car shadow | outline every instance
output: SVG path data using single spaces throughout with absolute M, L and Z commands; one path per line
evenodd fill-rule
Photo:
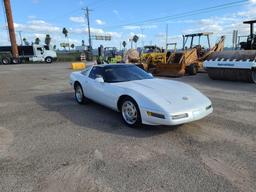
M 84 105 L 80 105 L 75 101 L 74 96 L 72 92 L 64 92 L 62 93 L 53 94 L 38 96 L 35 98 L 36 102 L 46 110 L 50 112 L 54 112 L 58 113 L 66 119 L 77 125 L 83 129 L 95 129 L 99 131 L 106 132 L 113 134 L 116 134 L 124 136 L 137 137 L 151 137 L 157 135 L 163 134 L 167 132 L 175 131 L 180 126 L 148 126 L 144 125 L 138 128 L 131 128 L 125 125 L 122 121 L 119 113 L 100 105 L 93 102 L 88 102 L 90 103 Z

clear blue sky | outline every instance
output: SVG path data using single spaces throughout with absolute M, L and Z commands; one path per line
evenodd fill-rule
M 231 45 L 231 34 L 234 29 L 239 29 L 239 34 L 243 35 L 248 33 L 248 27 L 242 24 L 242 20 L 255 19 L 256 11 L 256 0 L 249 0 L 236 6 L 220 7 L 213 10 L 204 9 L 211 7 L 233 2 L 236 0 L 207 0 L 203 1 L 199 0 L 161 0 L 157 1 L 143 0 L 129 0 L 125 1 L 119 0 L 38 0 L 11 0 L 16 29 L 17 31 L 21 31 L 22 36 L 27 38 L 30 42 L 34 41 L 35 37 L 40 37 L 42 41 L 47 32 L 53 37 L 53 43 L 59 46 L 60 43 L 66 41 L 61 31 L 64 26 L 69 30 L 69 40 L 77 45 L 81 44 L 82 38 L 87 42 L 86 23 L 84 19 L 84 14 L 81 9 L 87 6 L 92 9 L 90 16 L 92 32 L 98 34 L 111 34 L 113 38 L 112 42 L 93 41 L 94 48 L 101 44 L 108 46 L 114 45 L 119 47 L 120 43 L 124 40 L 128 40 L 130 36 L 136 34 L 140 36 L 139 45 L 152 43 L 163 47 L 165 40 L 166 23 L 168 24 L 169 36 L 168 41 L 181 43 L 181 34 L 206 31 L 215 33 L 212 39 L 213 43 L 222 34 L 227 35 L 227 45 Z M 8 43 L 7 33 L 3 30 L 5 23 L 2 12 L 0 16 L 1 27 L 0 36 L 2 36 L 0 43 L 4 44 Z M 155 20 L 151 22 L 142 22 L 146 20 L 164 17 L 171 16 L 169 19 Z M 188 14 L 188 12 L 197 10 L 202 9 L 201 11 L 195 12 Z M 18 42 L 20 38 L 17 36 Z

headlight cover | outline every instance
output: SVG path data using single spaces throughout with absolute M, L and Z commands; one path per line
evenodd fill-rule
M 157 113 L 153 112 L 147 111 L 147 115 L 150 116 L 162 119 L 165 119 L 165 116 L 162 114 Z

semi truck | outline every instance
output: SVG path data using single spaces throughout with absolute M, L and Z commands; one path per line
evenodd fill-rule
M 31 46 L 18 46 L 19 58 L 13 58 L 12 55 L 12 50 L 11 46 L 0 46 L 0 63 L 3 64 L 17 64 L 21 62 L 27 61 L 38 62 L 42 62 L 51 63 L 55 60 L 57 59 L 57 55 L 55 51 L 50 48 L 51 47 L 44 45 L 46 46 L 36 45 L 35 44 Z

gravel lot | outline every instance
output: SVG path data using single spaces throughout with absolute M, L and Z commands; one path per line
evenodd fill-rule
M 70 71 L 68 63 L 57 63 L 55 64 L 40 64 L 0 66 L 0 192 L 16 191 L 25 192 L 108 192 L 112 191 L 123 192 L 148 192 L 179 191 L 198 192 L 213 191 L 234 192 L 238 191 L 249 192 L 256 191 L 256 85 L 251 84 L 208 80 L 207 74 L 175 79 L 188 83 L 197 88 L 211 98 L 214 108 L 214 113 L 208 117 L 200 121 L 176 127 L 146 127 L 139 129 L 131 129 L 122 124 L 118 113 L 93 103 L 79 107 L 73 97 L 73 90 L 69 87 L 68 78 Z

